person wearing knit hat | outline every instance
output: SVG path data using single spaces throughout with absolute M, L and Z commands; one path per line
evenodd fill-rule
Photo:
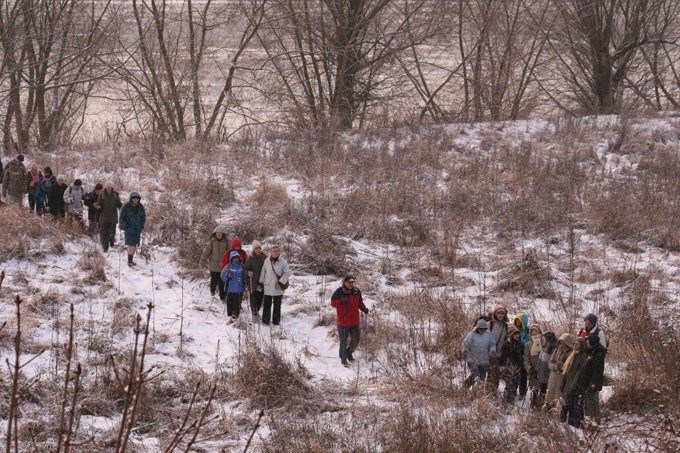
M 29 171 L 27 175 L 28 198 L 29 204 L 29 210 L 36 213 L 36 192 L 38 187 L 40 183 L 43 179 L 43 175 L 38 166 L 37 163 L 32 163 Z M 39 208 L 40 211 L 43 210 Z
M 244 267 L 249 278 L 250 304 L 253 324 L 259 322 L 260 316 L 259 314 L 262 307 L 264 294 L 262 288 L 259 284 L 260 276 L 267 256 L 263 251 L 261 243 L 255 239 L 251 245 L 251 253 Z
M 513 404 L 515 399 L 520 382 L 521 372 L 524 366 L 523 360 L 524 346 L 521 342 L 520 332 L 515 325 L 511 324 L 508 328 L 508 336 L 502 347 L 502 352 L 499 361 L 502 370 L 501 376 L 505 383 L 505 393 L 504 398 L 507 403 Z
M 228 248 L 227 228 L 218 224 L 214 229 L 210 237 L 204 247 L 199 262 L 199 267 L 208 267 L 210 275 L 210 281 L 209 285 L 211 297 L 214 297 L 219 290 L 219 299 L 226 303 L 226 291 L 224 286 L 221 282 L 221 272 L 222 270 L 221 261 L 224 254 Z
M 559 337 L 558 346 L 553 352 L 549 360 L 548 367 L 550 372 L 545 399 L 545 406 L 548 411 L 557 405 L 562 395 L 560 390 L 563 378 L 562 368 L 573 347 L 574 339 L 569 333 L 564 333 Z M 560 407 L 557 411 L 561 411 Z
M 146 221 L 146 217 L 145 208 L 141 202 L 141 196 L 139 192 L 134 191 L 129 194 L 129 201 L 124 205 L 120 211 L 119 220 L 119 228 L 125 232 L 125 245 L 127 246 L 128 258 L 128 266 L 132 267 L 137 266 L 133 259 L 137 248 L 141 243 L 141 237 Z
M 474 330 L 469 333 L 463 342 L 461 351 L 467 363 L 471 375 L 465 381 L 465 386 L 469 388 L 473 385 L 477 379 L 485 382 L 491 356 L 495 356 L 496 348 L 493 336 L 488 332 L 489 324 L 485 319 L 479 319 L 476 324 Z
M 599 336 L 599 344 L 603 346 L 606 350 L 608 346 L 606 335 L 603 330 L 598 324 L 598 318 L 595 314 L 591 313 L 584 317 L 584 328 L 579 331 L 578 336 L 580 338 L 585 338 L 591 334 L 595 334 Z
M 85 194 L 84 199 L 84 203 L 88 208 L 88 234 L 93 235 L 98 231 L 100 221 L 101 209 L 100 205 L 96 204 L 98 199 L 103 190 L 102 184 L 98 183 L 94 186 L 94 190 Z
M 493 307 L 489 316 L 489 331 L 494 339 L 496 347 L 496 352 L 494 356 L 490 358 L 487 384 L 487 388 L 491 391 L 496 391 L 498 387 L 501 375 L 500 366 L 498 362 L 501 355 L 503 346 L 507 339 L 508 331 L 507 311 L 504 306 L 496 303 Z
M 594 417 L 598 423 L 600 418 L 599 393 L 602 390 L 604 379 L 605 358 L 607 351 L 600 343 L 600 339 L 599 335 L 595 333 L 591 333 L 586 339 L 586 352 L 587 358 L 582 372 L 578 378 L 578 385 L 580 389 L 583 389 L 585 416 Z
M 66 205 L 64 199 L 64 195 L 69 186 L 65 182 L 65 177 L 62 175 L 57 175 L 55 184 L 51 188 L 47 196 L 48 201 L 49 211 L 55 220 L 62 220 L 65 216 L 65 209 Z

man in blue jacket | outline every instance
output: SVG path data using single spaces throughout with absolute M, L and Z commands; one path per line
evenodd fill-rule
M 141 236 L 146 220 L 146 216 L 144 206 L 140 203 L 141 197 L 138 192 L 132 192 L 129 197 L 129 202 L 124 205 L 120 212 L 119 223 L 119 228 L 125 232 L 125 242 L 128 252 L 128 264 L 131 268 L 136 265 L 133 260 L 136 249 L 140 244 Z

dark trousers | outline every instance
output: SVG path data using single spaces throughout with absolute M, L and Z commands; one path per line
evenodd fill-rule
M 580 428 L 581 421 L 583 420 L 583 409 L 577 395 L 566 395 L 566 400 L 567 422 L 568 424 L 577 428 Z
M 467 362 L 468 369 L 470 374 L 466 379 L 464 383 L 466 388 L 472 387 L 478 378 L 481 382 L 486 380 L 488 369 L 488 365 L 484 364 L 476 364 L 471 362 Z
M 501 368 L 498 362 L 498 358 L 490 358 L 490 362 L 488 370 L 487 385 L 487 389 L 490 391 L 497 391 L 499 384 L 501 376 Z
M 348 354 L 351 354 L 355 351 L 359 344 L 360 338 L 360 327 L 358 326 L 344 327 L 338 326 L 338 332 L 340 339 L 339 355 L 340 359 L 344 361 L 348 356 Z
M 269 324 L 271 316 L 271 320 L 274 325 L 280 325 L 281 311 L 282 295 L 274 296 L 264 295 L 264 303 L 262 317 L 262 322 L 265 324 Z M 273 305 L 273 315 L 272 312 L 272 303 Z
M 250 294 L 250 303 L 251 309 L 253 314 L 259 314 L 259 310 L 262 308 L 264 294 L 263 291 L 252 291 Z
M 102 223 L 100 226 L 100 241 L 104 250 L 107 251 L 109 247 L 113 247 L 115 242 L 116 230 L 116 223 Z
M 502 377 L 505 383 L 505 398 L 506 402 L 510 404 L 514 403 L 518 388 L 520 380 L 520 376 L 521 372 L 519 368 L 515 367 L 508 367 L 502 375 Z
M 226 297 L 227 305 L 227 315 L 233 318 L 238 318 L 240 314 L 241 302 L 243 297 L 243 293 L 228 293 Z
M 28 197 L 29 207 L 30 211 L 34 211 L 36 207 L 36 203 L 35 194 L 30 194 L 29 192 Z
M 226 292 L 224 286 L 224 282 L 221 281 L 221 276 L 220 272 L 216 272 L 210 271 L 210 291 L 211 295 L 215 295 L 218 290 L 219 292 L 219 297 L 223 302 L 226 296 Z
M 38 216 L 43 216 L 45 212 L 45 208 L 44 201 L 36 200 L 35 205 L 35 211 Z
M 520 371 L 519 380 L 519 392 L 520 398 L 524 398 L 526 396 L 527 390 L 528 375 L 526 370 L 523 366 Z
M 98 230 L 98 220 L 96 219 L 88 219 L 88 228 L 87 232 L 95 235 Z

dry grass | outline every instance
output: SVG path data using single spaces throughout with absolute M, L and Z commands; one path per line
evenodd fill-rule
M 13 259 L 30 259 L 34 254 L 36 258 L 43 258 L 45 252 L 40 244 L 41 240 L 47 238 L 48 244 L 52 244 L 53 248 L 62 241 L 65 234 L 62 227 L 52 222 L 50 217 L 41 218 L 29 213 L 26 209 L 2 205 L 0 209 L 0 263 Z M 48 253 L 50 245 L 46 245 Z M 51 252 L 57 252 L 54 248 Z

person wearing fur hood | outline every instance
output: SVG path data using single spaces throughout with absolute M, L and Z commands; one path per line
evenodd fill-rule
M 221 262 L 224 255 L 228 247 L 229 243 L 226 236 L 228 232 L 224 226 L 216 226 L 204 247 L 199 262 L 200 267 L 208 267 L 210 274 L 210 294 L 214 297 L 219 289 L 219 296 L 222 301 L 225 301 L 226 294 L 224 287 L 221 283 L 221 273 L 222 269 Z
M 461 350 L 466 361 L 471 374 L 465 381 L 466 387 L 471 387 L 477 379 L 485 382 L 491 356 L 495 358 L 496 349 L 495 342 L 492 335 L 488 331 L 489 326 L 487 321 L 483 319 L 479 319 L 476 324 L 474 330 L 469 333 L 463 342 Z
M 559 337 L 558 346 L 551 355 L 548 363 L 549 375 L 545 399 L 546 408 L 549 409 L 556 406 L 561 397 L 561 387 L 563 379 L 563 366 L 568 356 L 571 354 L 574 342 L 574 337 L 568 333 L 564 333 Z

